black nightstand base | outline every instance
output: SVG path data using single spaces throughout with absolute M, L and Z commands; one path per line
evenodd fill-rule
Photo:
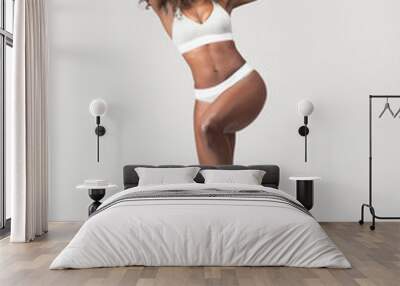
M 88 192 L 90 198 L 95 201 L 88 207 L 88 212 L 89 216 L 94 212 L 97 210 L 97 209 L 101 204 L 100 200 L 105 196 L 106 189 L 89 189 Z
M 312 180 L 297 180 L 296 183 L 296 197 L 298 201 L 302 203 L 304 207 L 308 210 L 311 210 L 313 206 L 314 200 L 314 189 L 313 184 L 314 186 L 314 181 Z

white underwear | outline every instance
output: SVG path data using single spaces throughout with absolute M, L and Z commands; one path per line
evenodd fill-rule
M 247 63 L 246 63 L 242 66 L 228 78 L 222 82 L 215 86 L 209 88 L 201 89 L 195 89 L 195 97 L 196 99 L 201 101 L 212 102 L 221 94 L 228 89 L 234 85 L 253 71 L 253 68 Z

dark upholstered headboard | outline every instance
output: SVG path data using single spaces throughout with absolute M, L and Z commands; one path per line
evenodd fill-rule
M 189 165 L 192 166 L 197 166 L 203 169 L 213 169 L 236 170 L 251 169 L 262 170 L 267 171 L 263 178 L 262 183 L 263 186 L 270 187 L 278 189 L 279 185 L 280 173 L 279 167 L 275 165 L 251 165 L 247 166 L 237 165 L 206 166 L 202 165 Z M 135 187 L 138 185 L 139 178 L 135 170 L 136 167 L 161 167 L 165 168 L 178 167 L 186 167 L 182 165 L 161 165 L 157 166 L 151 165 L 128 165 L 124 167 L 123 172 L 124 189 Z M 196 176 L 195 181 L 198 183 L 204 183 L 204 179 L 200 173 Z

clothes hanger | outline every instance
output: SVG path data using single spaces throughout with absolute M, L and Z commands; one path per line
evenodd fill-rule
M 396 113 L 395 112 L 394 118 L 396 118 L 400 113 L 400 107 Z
M 386 102 L 383 110 L 379 116 L 379 118 L 381 118 L 387 110 L 388 110 L 393 117 L 396 117 L 399 112 L 400 110 L 400 108 L 398 112 L 396 112 L 396 116 L 395 115 L 390 106 L 388 98 L 386 98 Z

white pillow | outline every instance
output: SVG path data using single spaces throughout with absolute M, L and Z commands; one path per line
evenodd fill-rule
M 257 185 L 261 185 L 264 176 L 266 172 L 261 170 L 224 170 L 207 169 L 200 171 L 205 180 L 205 183 L 227 183 L 240 184 Z
M 169 168 L 156 168 L 136 167 L 135 170 L 139 177 L 139 186 L 152 185 L 175 184 L 194 183 L 194 179 L 201 168 L 197 167 L 191 167 Z

